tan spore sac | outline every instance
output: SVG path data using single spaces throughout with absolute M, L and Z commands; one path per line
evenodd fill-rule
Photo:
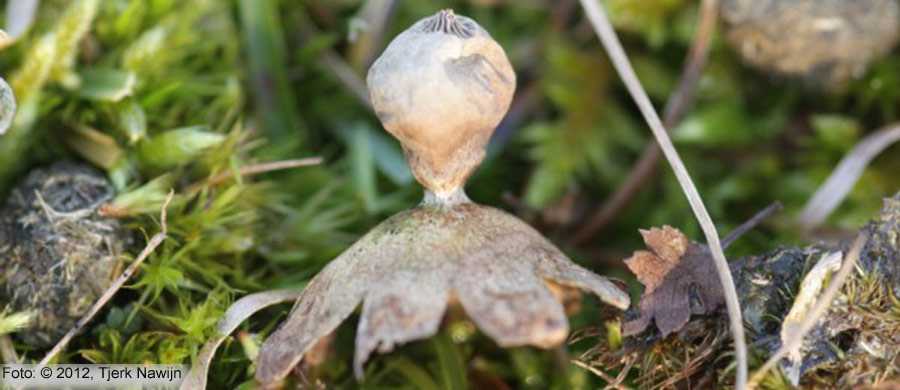
M 412 170 L 418 181 L 428 189 L 437 192 L 446 192 L 460 187 L 484 158 L 484 149 L 493 131 L 508 110 L 515 88 L 515 74 L 503 50 L 482 27 L 470 19 L 447 10 L 418 22 L 395 38 L 380 57 L 374 62 L 367 76 L 371 100 L 377 114 L 386 129 L 402 143 Z

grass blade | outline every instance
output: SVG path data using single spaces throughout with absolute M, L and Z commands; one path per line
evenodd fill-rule
M 265 130 L 274 136 L 288 135 L 293 136 L 303 128 L 296 112 L 297 105 L 288 80 L 285 64 L 283 33 L 275 0 L 241 0 L 239 10 L 243 29 L 249 68 L 249 81 L 256 105 L 260 112 L 262 124 Z
M 808 202 L 798 218 L 800 225 L 807 229 L 811 229 L 826 219 L 849 193 L 871 160 L 895 142 L 900 142 L 900 125 L 895 124 L 877 131 L 867 136 L 853 147 L 853 148 L 840 162 L 824 183 L 820 186 Z

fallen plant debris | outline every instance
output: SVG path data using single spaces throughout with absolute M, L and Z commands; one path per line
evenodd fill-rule
M 622 330 L 624 336 L 630 336 L 644 331 L 652 319 L 664 337 L 681 328 L 688 320 L 691 314 L 708 314 L 722 306 L 724 302 L 724 294 L 719 284 L 714 278 L 713 261 L 707 247 L 688 238 L 678 229 L 668 226 L 640 231 L 644 241 L 651 251 L 637 251 L 624 262 L 646 288 L 638 305 L 637 317 L 623 323 Z M 780 210 L 782 206 L 780 202 L 774 202 L 738 227 L 722 240 L 723 248 L 728 246 L 773 213 Z
M 239 325 L 255 313 L 265 308 L 276 304 L 294 301 L 301 296 L 302 289 L 268 291 L 245 296 L 233 303 L 225 313 L 223 317 L 217 324 L 215 337 L 205 344 L 200 352 L 180 388 L 182 390 L 203 390 L 207 388 L 207 377 L 210 364 L 219 346 Z
M 781 324 L 780 338 L 783 346 L 795 338 L 801 337 L 800 332 L 804 320 L 811 316 L 811 312 L 815 304 L 824 299 L 819 297 L 826 279 L 841 268 L 842 260 L 842 254 L 838 252 L 832 252 L 827 254 L 813 265 L 811 269 L 802 280 L 790 310 Z M 802 356 L 798 346 L 788 350 L 785 372 L 793 385 L 798 385 Z
M 308 158 L 296 159 L 270 162 L 240 168 L 237 173 L 238 178 L 242 178 L 278 170 L 321 164 L 324 160 L 320 157 L 312 157 Z M 203 182 L 196 183 L 188 187 L 187 192 L 194 192 L 206 186 L 212 186 L 227 180 L 235 178 L 235 173 L 229 170 L 221 173 Z
M 664 338 L 684 326 L 690 318 L 691 314 L 708 314 L 724 305 L 724 295 L 715 274 L 715 269 L 709 250 L 703 245 L 688 239 L 682 232 L 669 226 L 640 231 L 650 251 L 636 251 L 625 263 L 642 284 L 646 286 L 638 306 L 640 316 L 623 324 L 623 335 L 630 336 L 644 331 L 652 319 Z
M 368 77 L 373 106 L 389 132 L 400 140 L 416 180 L 426 189 L 424 201 L 417 207 L 393 216 L 369 232 L 328 265 L 310 281 L 285 322 L 261 346 L 255 377 L 265 385 L 283 379 L 319 340 L 327 336 L 363 302 L 361 318 L 357 331 L 353 371 L 359 379 L 363 377 L 363 364 L 375 349 L 385 354 L 401 344 L 435 335 L 452 296 L 476 325 L 503 348 L 528 345 L 549 348 L 564 342 L 570 328 L 562 305 L 546 285 L 551 283 L 592 292 L 614 307 L 626 308 L 630 298 L 610 281 L 576 265 L 540 233 L 513 216 L 496 209 L 471 203 L 461 187 L 484 158 L 487 141 L 509 106 L 516 79 L 502 49 L 475 21 L 446 9 L 420 21 L 398 36 L 373 65 Z
M 855 269 L 821 319 L 817 321 L 794 355 L 795 361 L 801 361 L 797 376 L 799 385 L 806 389 L 854 388 L 858 386 L 879 386 L 900 374 L 900 332 L 900 319 L 897 315 L 900 304 L 900 222 L 900 194 L 885 199 L 880 215 L 860 230 L 864 243 Z M 606 369 L 636 368 L 641 389 L 674 388 L 686 383 L 699 387 L 721 387 L 731 383 L 725 371 L 729 361 L 720 359 L 727 347 L 727 322 L 720 311 L 694 317 L 680 329 L 665 337 L 658 331 L 649 331 L 627 338 L 620 348 L 613 349 L 603 341 L 579 358 L 582 362 Z M 753 355 L 759 358 L 767 356 L 782 347 L 783 326 L 795 302 L 797 289 L 817 262 L 830 256 L 837 251 L 847 253 L 850 242 L 822 243 L 804 247 L 783 247 L 761 255 L 734 260 L 731 264 L 734 272 Z M 776 370 L 768 373 L 759 384 L 763 388 L 780 388 L 775 384 L 792 382 L 783 371 Z
M 828 309 L 850 274 L 854 270 L 861 251 L 867 240 L 864 235 L 860 235 L 854 242 L 845 257 L 839 260 L 842 264 L 829 282 L 829 284 L 815 302 L 807 302 L 809 295 L 805 296 L 804 288 L 816 289 L 815 285 L 819 283 L 821 270 L 831 268 L 830 262 L 836 262 L 833 258 L 841 256 L 834 253 L 827 254 L 825 258 L 818 262 L 802 281 L 800 286 L 801 290 L 782 324 L 781 339 L 781 345 L 754 374 L 746 387 L 750 390 L 755 389 L 771 368 L 786 356 L 788 361 L 784 364 L 785 374 L 792 385 L 798 386 L 803 355 L 799 352 L 807 334 L 822 321 L 823 315 Z M 796 313 L 805 317 L 801 320 L 792 317 Z M 809 305 L 813 306 L 807 309 Z

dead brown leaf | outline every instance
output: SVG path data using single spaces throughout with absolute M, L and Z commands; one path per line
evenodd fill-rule
M 678 330 L 687 323 L 692 313 L 701 314 L 709 313 L 724 304 L 724 294 L 717 277 L 713 260 L 706 246 L 690 240 L 680 230 L 667 226 L 640 231 L 644 240 L 650 250 L 637 251 L 624 262 L 646 288 L 638 306 L 639 317 L 623 324 L 623 334 L 627 336 L 642 333 L 653 319 L 663 337 Z

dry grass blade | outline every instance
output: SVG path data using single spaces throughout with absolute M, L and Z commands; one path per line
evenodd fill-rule
M 16 111 L 16 102 L 15 97 L 11 88 L 3 78 L 0 78 L 0 135 L 3 135 L 9 128 L 12 124 L 13 118 Z
M 143 261 L 163 242 L 167 235 L 166 216 L 166 210 L 174 195 L 174 191 L 170 191 L 161 211 L 161 220 L 160 218 L 161 231 L 155 234 L 138 256 L 120 276 L 103 294 L 75 325 L 60 340 L 45 356 L 39 363 L 36 369 L 40 369 L 61 352 L 74 336 L 78 334 L 83 328 L 126 282 L 134 273 Z
M 624 83 L 649 125 L 677 179 L 706 237 L 707 243 L 714 259 L 718 275 L 723 289 L 735 346 L 735 354 L 737 362 L 736 389 L 743 389 L 747 379 L 747 355 L 741 311 L 736 291 L 725 256 L 723 252 L 717 231 L 701 198 L 651 102 L 639 81 L 605 12 L 596 0 L 580 0 L 590 21 Z
M 673 128 L 683 117 L 692 101 L 697 82 L 708 58 L 709 49 L 718 16 L 718 0 L 702 0 L 698 25 L 695 32 L 682 74 L 675 92 L 670 97 L 663 114 L 663 123 L 667 129 Z M 661 157 L 660 147 L 653 143 L 649 143 L 643 153 L 623 183 L 615 189 L 614 193 L 593 213 L 587 223 L 574 234 L 572 242 L 583 243 L 611 224 L 616 216 L 634 197 L 652 175 Z
M 15 40 L 23 36 L 34 22 L 39 4 L 39 0 L 10 0 L 6 6 L 6 22 L 5 26 L 10 38 Z
M 596 375 L 606 381 L 609 385 L 605 388 L 613 388 L 619 390 L 630 390 L 626 385 L 621 384 L 619 380 L 592 366 L 577 359 L 572 359 L 571 362 L 576 365 Z
M 879 130 L 867 136 L 853 147 L 851 151 L 844 157 L 828 178 L 819 188 L 808 202 L 798 218 L 799 225 L 807 229 L 813 228 L 824 220 L 840 203 L 850 191 L 871 160 L 893 143 L 900 141 L 900 124 L 895 124 Z
M 268 172 L 286 169 L 316 165 L 323 163 L 323 157 L 311 157 L 308 158 L 285 160 L 259 164 L 243 167 L 238 170 L 238 174 L 242 177 L 251 176 Z M 187 193 L 192 193 L 205 185 L 210 186 L 223 182 L 234 177 L 234 173 L 230 170 L 221 173 L 207 180 L 195 183 L 188 187 Z
M 754 374 L 746 388 L 750 390 L 755 389 L 768 371 L 773 367 L 792 350 L 798 347 L 807 333 L 812 329 L 825 313 L 853 269 L 867 240 L 865 235 L 860 234 L 845 257 L 842 265 L 824 292 L 817 300 L 814 306 L 805 317 L 793 334 L 793 338 L 784 343 Z
M 262 292 L 246 296 L 233 303 L 225 313 L 223 318 L 218 322 L 215 337 L 206 342 L 197 357 L 190 371 L 180 386 L 180 390 L 202 390 L 207 388 L 207 377 L 210 364 L 218 347 L 237 327 L 253 314 L 265 308 L 276 304 L 295 301 L 300 295 L 303 289 L 288 289 Z
M 722 241 L 723 248 L 727 248 L 732 243 L 746 233 L 754 228 L 765 219 L 772 214 L 782 209 L 782 205 L 780 201 L 776 201 L 771 204 L 759 212 L 736 228 L 727 236 Z

